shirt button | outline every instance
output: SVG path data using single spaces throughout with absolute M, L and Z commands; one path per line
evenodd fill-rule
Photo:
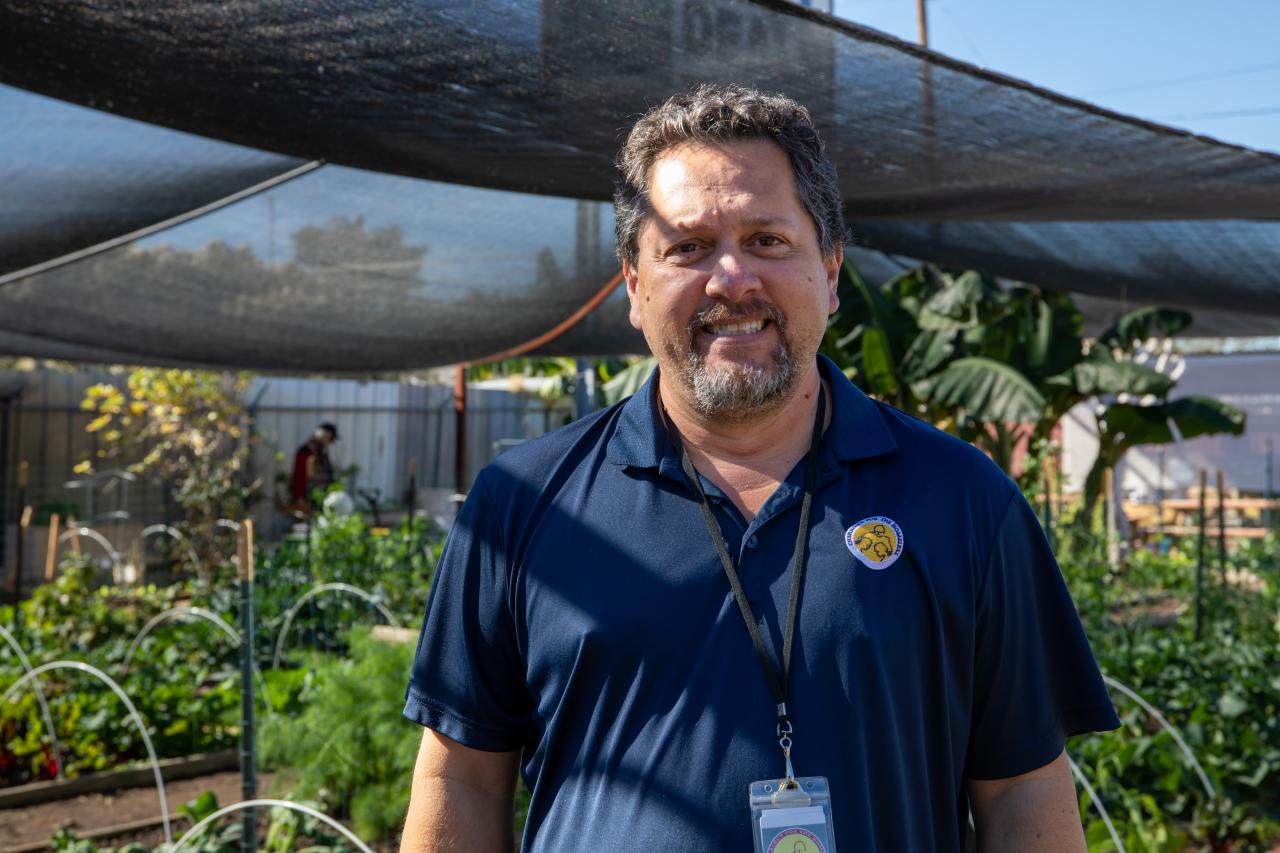
M 757 548 L 758 542 L 757 538 L 754 534 L 747 539 L 746 544 L 748 548 L 753 549 Z

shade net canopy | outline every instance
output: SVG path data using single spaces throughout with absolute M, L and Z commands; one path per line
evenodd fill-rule
M 616 149 L 633 116 L 696 80 L 738 81 L 785 92 L 809 106 L 837 164 L 859 258 L 874 266 L 885 252 L 1096 295 L 1095 307 L 1161 303 L 1211 309 L 1194 333 L 1275 334 L 1280 319 L 1280 159 L 1100 110 L 778 0 L 478 0 L 470 2 L 245 2 L 218 5 L 130 0 L 104 5 L 12 0 L 0 9 L 0 83 L 0 105 L 8 119 L 0 133 L 10 190 L 0 200 L 0 349 L 36 354 L 110 354 L 124 360 L 326 371 L 390 370 L 484 357 L 539 337 L 596 294 L 613 273 L 609 198 Z M 538 352 L 603 354 L 641 349 L 617 293 L 582 323 Z M 267 185 L 267 189 L 136 241 L 34 274 L 30 267 Z M 335 164 L 283 181 L 316 159 Z

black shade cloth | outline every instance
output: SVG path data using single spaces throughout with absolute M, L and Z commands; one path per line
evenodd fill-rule
M 843 194 L 856 217 L 989 220 L 1274 218 L 1279 215 L 1280 157 L 1216 143 L 1110 113 L 932 54 L 878 33 L 778 0 L 422 0 L 241 0 L 235 3 L 145 0 L 92 4 L 63 0 L 9 0 L 0 12 L 0 81 L 156 124 L 285 154 L 419 177 L 586 199 L 607 200 L 613 178 L 611 163 L 625 119 L 694 81 L 745 81 L 786 92 L 811 108 L 841 169 Z
M 0 87 L 0 178 L 0 352 L 87 359 L 334 372 L 396 370 L 484 357 L 545 333 L 587 301 L 615 271 L 608 198 L 616 147 L 634 115 L 695 80 L 738 81 L 786 92 L 809 106 L 840 169 L 847 210 L 857 234 L 856 263 L 893 269 L 890 252 L 1093 295 L 1090 310 L 1102 315 L 1151 302 L 1197 308 L 1196 335 L 1280 331 L 1280 156 L 1230 146 L 1104 111 L 946 59 L 877 33 L 775 0 L 473 0 L 194 3 L 130 0 L 97 6 L 64 0 L 13 0 L 0 8 L 0 81 L 97 110 Z M 314 158 L 336 164 L 136 243 L 6 284 L 2 275 L 129 233 L 277 177 Z M 643 348 L 619 294 L 538 354 L 621 353 Z
M 891 252 L 914 253 L 926 246 L 928 259 L 955 267 L 982 269 L 1001 276 L 1065 290 L 1150 304 L 1169 304 L 1192 308 L 1252 313 L 1280 319 L 1280 223 L 1231 221 L 1087 223 L 910 223 L 865 221 L 852 222 L 853 233 L 868 243 Z
M 301 165 L 296 159 L 217 142 L 45 98 L 10 87 L 0 86 L 0 249 L 0 276 L 164 221 L 262 183 Z
M 0 287 L 0 349 L 10 340 L 48 342 L 38 353 L 66 358 L 77 349 L 124 354 L 123 361 L 162 362 L 290 371 L 365 372 L 422 367 L 484 357 L 534 338 L 571 315 L 615 274 L 610 205 L 438 183 L 331 166 L 138 242 Z M 643 343 L 628 323 L 621 289 L 607 303 L 539 354 L 643 352 Z

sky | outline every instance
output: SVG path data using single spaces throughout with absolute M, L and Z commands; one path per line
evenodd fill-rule
M 928 0 L 930 48 L 947 55 L 1103 107 L 1247 147 L 1280 153 L 1280 3 L 1275 0 L 1074 0 L 1068 3 L 1039 0 Z M 909 41 L 917 41 L 916 0 L 834 0 L 835 15 Z

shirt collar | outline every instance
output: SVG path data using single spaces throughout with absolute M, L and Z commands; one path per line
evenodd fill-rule
M 823 438 L 828 450 L 838 461 L 851 461 L 883 455 L 897 448 L 880 408 L 846 378 L 841 370 L 827 357 L 818 355 L 819 369 L 832 389 L 832 422 Z M 622 406 L 615 430 L 608 443 L 607 458 L 619 467 L 658 468 L 666 457 L 676 462 L 674 445 L 669 441 L 657 407 L 658 371 L 656 367 L 642 388 Z

